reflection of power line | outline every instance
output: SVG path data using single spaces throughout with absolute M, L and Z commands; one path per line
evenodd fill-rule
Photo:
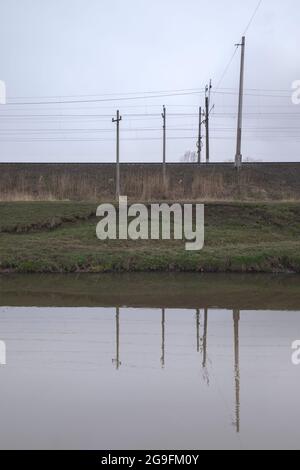
M 239 332 L 240 310 L 233 310 L 234 333 L 234 364 L 235 386 L 235 422 L 236 432 L 239 433 L 240 431 L 240 377 L 239 354 Z
M 165 366 L 165 309 L 162 309 L 162 320 L 161 324 L 162 328 L 162 341 L 161 352 L 162 352 L 161 359 L 161 364 L 163 369 Z
M 116 366 L 116 368 L 118 371 L 121 365 L 120 358 L 120 315 L 120 309 L 118 308 L 116 308 L 116 357 L 114 360 L 113 358 L 113 362 Z

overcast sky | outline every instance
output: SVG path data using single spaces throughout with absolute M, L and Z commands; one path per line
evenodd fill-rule
M 166 104 L 168 116 L 167 161 L 179 161 L 186 150 L 195 150 L 197 134 L 197 119 L 198 107 L 204 104 L 204 88 L 209 79 L 213 79 L 212 103 L 215 107 L 211 117 L 211 161 L 233 160 L 235 152 L 235 137 L 240 50 L 236 54 L 217 90 L 220 79 L 258 4 L 258 0 L 150 0 L 0 0 L 0 79 L 6 82 L 8 103 L 0 106 L 0 161 L 113 161 L 115 157 L 115 128 L 110 119 L 118 107 L 123 115 L 121 126 L 121 161 L 160 161 L 162 157 L 161 107 Z M 263 0 L 261 5 L 246 35 L 245 95 L 243 157 L 258 160 L 300 161 L 300 108 L 291 103 L 291 85 L 294 80 L 300 79 L 299 33 L 300 7 L 299 0 Z

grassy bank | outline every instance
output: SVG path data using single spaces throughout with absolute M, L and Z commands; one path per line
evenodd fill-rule
M 200 252 L 185 252 L 183 242 L 173 241 L 112 241 L 100 242 L 96 237 L 95 231 L 97 222 L 95 215 L 96 204 L 59 202 L 26 202 L 22 203 L 0 203 L 0 270 L 19 272 L 92 272 L 155 271 L 226 272 L 293 272 L 300 273 L 300 203 L 212 203 L 206 205 L 205 224 L 205 248 Z

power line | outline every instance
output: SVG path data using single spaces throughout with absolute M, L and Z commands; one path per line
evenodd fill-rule
M 94 99 L 74 100 L 60 100 L 50 101 L 22 102 L 6 103 L 6 106 L 14 106 L 31 105 L 29 106 L 38 105 L 42 105 L 65 104 L 70 104 L 89 103 L 110 102 L 114 102 L 125 101 L 146 99 L 159 98 L 169 97 L 176 96 L 187 96 L 203 94 L 205 92 L 198 90 L 200 91 L 186 92 L 174 93 L 151 95 L 146 95 L 125 97 L 111 98 Z
M 110 115 L 102 114 L 34 114 L 30 113 L 22 114 L 0 114 L 0 118 L 14 118 L 19 119 L 38 118 L 36 119 L 45 118 L 56 118 L 60 119 L 67 118 L 104 118 L 106 119 L 110 117 Z M 253 108 L 259 108 L 263 106 L 265 108 L 281 108 L 280 113 L 284 115 L 291 115 L 300 116 L 299 112 L 286 111 L 282 111 L 283 108 L 287 108 L 292 109 L 287 105 L 251 105 L 253 106 L 246 105 L 246 107 Z M 129 119 L 134 118 L 141 118 L 139 117 L 148 118 L 159 118 L 161 114 L 153 113 L 136 113 L 126 114 L 126 113 L 122 115 Z M 168 114 L 171 116 L 196 116 L 199 115 L 195 112 L 173 112 Z M 215 112 L 212 114 L 213 116 L 220 115 L 235 115 L 236 113 L 229 111 L 222 112 Z M 253 112 L 247 114 L 256 114 L 254 115 L 268 114 L 273 115 L 274 112 L 265 112 L 260 110 Z M 226 106 L 229 108 L 235 107 L 231 105 Z
M 73 104 L 78 104 L 110 102 L 126 101 L 131 100 L 153 99 L 169 97 L 180 96 L 197 96 L 204 93 L 203 89 L 198 91 L 178 93 L 174 93 L 157 95 L 150 95 L 127 97 L 96 99 L 72 100 L 44 101 L 21 102 L 7 103 L 6 102 L 6 106 L 21 106 L 50 105 Z M 250 89 L 247 91 L 257 91 L 258 93 L 252 93 L 248 93 L 248 96 L 268 97 L 283 98 L 290 98 L 289 90 L 282 90 L 282 92 L 286 92 L 286 95 L 270 94 L 271 93 L 275 93 L 276 90 L 267 89 L 263 90 L 255 89 Z M 219 85 L 223 79 L 236 53 L 237 47 L 235 52 L 230 62 L 227 66 L 223 74 L 219 83 L 214 92 L 215 94 L 226 95 L 236 95 L 237 93 L 233 91 L 219 91 Z M 258 91 L 264 91 L 264 93 L 260 93 Z M 226 90 L 235 90 L 229 88 Z M 270 91 L 270 93 L 266 94 L 267 91 Z
M 263 0 L 259 0 L 259 1 L 253 13 L 253 14 L 250 19 L 249 23 L 248 23 L 246 28 L 243 34 L 243 35 L 247 35 L 246 34 L 248 31 L 258 11 L 261 5 Z
M 234 52 L 231 57 L 228 63 L 225 68 L 223 73 L 217 85 L 216 90 L 218 90 L 230 67 L 234 59 L 236 54 L 239 47 L 240 46 L 236 45 L 235 48 Z M 253 13 L 250 19 L 242 36 L 245 36 L 251 25 L 261 5 L 263 0 L 260 0 Z
M 1 142 L 8 143 L 29 142 L 27 143 L 40 142 L 115 142 L 115 139 L 103 138 L 77 138 L 79 139 L 71 138 L 50 138 L 46 137 L 44 138 L 30 138 L 2 139 Z M 261 136 L 257 137 L 246 137 L 245 140 L 254 142 L 258 141 L 267 142 L 274 142 L 274 136 Z M 143 137 L 139 138 L 124 138 L 120 140 L 124 141 L 161 141 L 161 137 Z M 184 136 L 168 137 L 167 140 L 175 140 L 173 141 L 182 140 L 196 140 L 198 136 L 194 135 L 192 136 Z M 281 141 L 290 141 L 290 138 L 294 138 L 294 141 L 300 142 L 300 137 L 298 134 L 294 136 L 278 136 L 276 140 Z M 235 141 L 235 137 L 225 136 L 212 136 L 211 139 L 214 140 L 226 140 Z
M 235 48 L 234 52 L 231 57 L 228 63 L 225 68 L 223 73 L 216 87 L 216 91 L 213 91 L 213 93 L 216 93 L 224 79 L 233 61 L 238 50 L 238 46 L 235 46 Z
M 59 129 L 44 129 L 41 128 L 37 129 L 0 129 L 0 135 L 16 135 L 24 133 L 28 134 L 35 133 L 89 133 L 110 132 L 114 132 L 114 130 L 109 128 L 105 129 L 94 129 L 96 128 L 88 129 L 79 128 Z M 293 132 L 298 131 L 298 127 L 288 127 L 281 126 L 277 127 L 245 127 L 245 131 L 254 132 L 276 132 L 280 131 Z M 158 127 L 148 127 L 144 128 L 123 128 L 121 132 L 160 132 L 162 128 Z M 198 131 L 197 126 L 193 127 L 169 127 L 168 130 L 174 132 L 179 132 Z M 216 132 L 225 132 L 236 131 L 235 127 L 212 127 L 212 130 Z
M 127 92 L 104 93 L 98 94 L 85 94 L 63 95 L 41 96 L 27 96 L 9 97 L 9 99 L 56 99 L 82 97 L 90 97 L 96 98 L 94 97 L 113 96 L 123 96 L 127 95 L 128 96 L 132 95 L 163 94 L 168 93 L 191 92 L 197 92 L 202 90 L 198 88 L 183 88 L 181 89 L 177 89 L 159 90 L 149 91 Z

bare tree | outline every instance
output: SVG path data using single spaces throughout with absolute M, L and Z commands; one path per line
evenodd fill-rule
M 186 151 L 184 155 L 181 157 L 180 161 L 184 163 L 196 163 L 197 161 L 197 152 L 188 150 L 190 151 Z

